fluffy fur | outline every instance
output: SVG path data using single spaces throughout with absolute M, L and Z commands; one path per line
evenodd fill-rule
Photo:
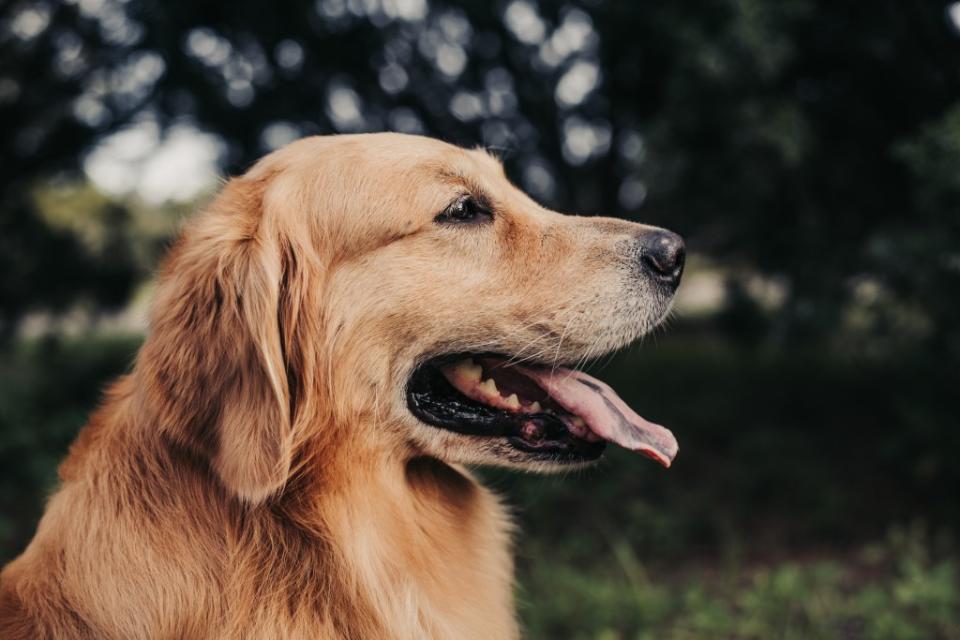
M 30 546 L 0 574 L 0 638 L 514 638 L 518 633 L 512 601 L 511 525 L 504 507 L 460 465 L 475 462 L 544 469 L 496 440 L 461 435 L 420 424 L 405 407 L 404 388 L 411 372 L 425 357 L 452 351 L 497 351 L 545 361 L 576 361 L 622 346 L 655 325 L 670 304 L 632 268 L 632 241 L 649 228 L 613 219 L 567 217 L 543 209 L 509 184 L 493 157 L 424 138 L 380 134 L 303 139 L 261 160 L 249 173 L 228 183 L 213 203 L 187 226 L 162 268 L 148 337 L 131 372 L 114 384 L 60 466 L 60 488 L 50 500 Z M 474 228 L 437 226 L 433 218 L 461 193 L 481 191 L 494 204 L 494 222 Z

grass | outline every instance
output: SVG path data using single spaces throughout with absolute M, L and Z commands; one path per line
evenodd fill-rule
M 708 557 L 689 560 L 679 566 L 667 567 L 652 558 L 647 565 L 626 538 L 618 537 L 588 561 L 567 556 L 562 543 L 528 539 L 521 543 L 520 608 L 529 638 L 568 638 L 572 640 L 682 640 L 732 638 L 758 640 L 909 640 L 960 639 L 960 583 L 957 559 L 953 554 L 932 555 L 933 542 L 922 527 L 895 528 L 886 539 L 848 554 L 807 554 L 744 564 Z
M 960 639 L 960 565 L 953 542 L 960 516 L 954 488 L 960 484 L 956 455 L 960 448 L 950 375 L 930 363 L 854 361 L 816 350 L 765 352 L 740 350 L 714 338 L 674 329 L 668 339 L 622 355 L 600 373 L 641 413 L 674 429 L 682 448 L 673 469 L 663 470 L 642 457 L 614 450 L 599 467 L 564 477 L 543 477 L 484 470 L 484 479 L 514 505 L 522 533 L 517 538 L 520 609 L 529 638 L 618 640 L 635 639 Z M 130 366 L 140 337 L 89 336 L 22 342 L 0 357 L 0 563 L 14 556 L 29 539 L 55 478 L 55 468 L 107 382 Z

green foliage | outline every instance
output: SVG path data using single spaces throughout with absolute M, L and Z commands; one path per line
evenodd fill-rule
M 54 338 L 19 344 L 4 350 L 0 356 L 0 465 L 3 480 L 0 484 L 0 555 L 4 560 L 19 552 L 32 535 L 48 494 L 55 485 L 57 466 L 65 454 L 68 446 L 95 406 L 106 383 L 125 369 L 132 360 L 140 341 L 139 337 L 114 337 L 104 339 L 67 340 Z
M 226 146 L 225 169 L 235 173 L 290 135 L 391 129 L 426 133 L 468 145 L 485 144 L 502 153 L 511 176 L 545 203 L 563 210 L 623 215 L 671 227 L 689 237 L 694 250 L 740 268 L 734 279 L 759 272 L 784 280 L 787 300 L 752 327 L 757 341 L 829 340 L 866 287 L 880 307 L 854 316 L 866 350 L 880 349 L 869 338 L 896 336 L 917 348 L 959 359 L 957 287 L 957 123 L 960 40 L 942 1 L 874 4 L 813 0 L 703 0 L 663 3 L 592 0 L 403 3 L 323 1 L 289 3 L 265 16 L 261 1 L 245 0 L 224 4 L 139 0 L 88 5 L 48 0 L 14 1 L 0 31 L 0 119 L 14 134 L 0 138 L 0 160 L 6 178 L 0 186 L 0 271 L 14 275 L 0 281 L 0 322 L 9 325 L 31 308 L 62 308 L 79 297 L 110 304 L 128 295 L 140 264 L 115 250 L 107 263 L 49 224 L 25 197 L 40 181 L 75 172 L 85 151 L 106 135 L 144 116 L 166 125 L 188 122 L 217 135 Z M 575 69 L 591 68 L 597 80 L 565 99 L 561 86 Z M 333 107 L 334 95 L 357 108 L 346 118 Z M 526 33 L 508 18 L 526 15 Z
M 652 560 L 657 569 L 645 569 L 622 537 L 587 563 L 576 563 L 564 556 L 565 541 L 556 541 L 547 549 L 522 543 L 539 560 L 527 567 L 521 579 L 522 612 L 530 638 L 564 638 L 589 640 L 693 640 L 723 638 L 746 640 L 826 640 L 849 639 L 880 640 L 950 640 L 960 637 L 960 566 L 955 556 L 930 559 L 930 539 L 921 533 L 904 540 L 897 529 L 886 541 L 855 557 L 836 555 L 803 561 L 774 560 L 747 567 L 717 569 L 708 559 L 687 559 L 681 567 L 668 568 Z
M 196 212 L 201 202 L 178 205 L 172 203 L 161 206 L 148 206 L 134 199 L 120 200 L 108 197 L 86 182 L 73 183 L 58 181 L 37 188 L 32 195 L 38 214 L 49 228 L 72 235 L 88 254 L 100 260 L 117 262 L 132 270 L 137 281 L 141 281 L 150 275 L 175 235 L 182 220 Z

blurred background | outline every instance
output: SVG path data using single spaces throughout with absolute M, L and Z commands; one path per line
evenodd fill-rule
M 486 146 L 502 158 L 512 179 L 539 201 L 558 210 L 620 216 L 669 227 L 685 236 L 692 256 L 670 327 L 595 369 L 644 415 L 674 429 L 682 451 L 669 472 L 635 456 L 614 453 L 596 469 L 554 479 L 482 472 L 514 507 L 521 523 L 518 598 L 529 637 L 609 640 L 635 638 L 960 638 L 960 580 L 958 559 L 960 423 L 956 414 L 960 377 L 960 1 L 694 0 L 683 2 L 588 0 L 337 0 L 209 3 L 177 0 L 6 0 L 0 12 L 0 563 L 12 558 L 28 540 L 55 480 L 55 467 L 109 380 L 128 368 L 143 335 L 153 270 L 182 220 L 203 205 L 224 175 L 241 172 L 259 156 L 303 135 L 384 130 L 423 133 L 461 144 Z

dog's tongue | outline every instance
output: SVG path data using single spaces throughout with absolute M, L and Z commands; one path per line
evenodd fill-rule
M 667 429 L 644 419 L 636 413 L 605 383 L 580 371 L 562 368 L 552 370 L 517 366 L 518 371 L 536 382 L 558 404 L 571 413 L 582 418 L 593 433 L 602 438 L 630 450 L 640 452 L 657 461 L 666 467 L 670 466 L 678 451 L 678 444 L 672 433 Z

